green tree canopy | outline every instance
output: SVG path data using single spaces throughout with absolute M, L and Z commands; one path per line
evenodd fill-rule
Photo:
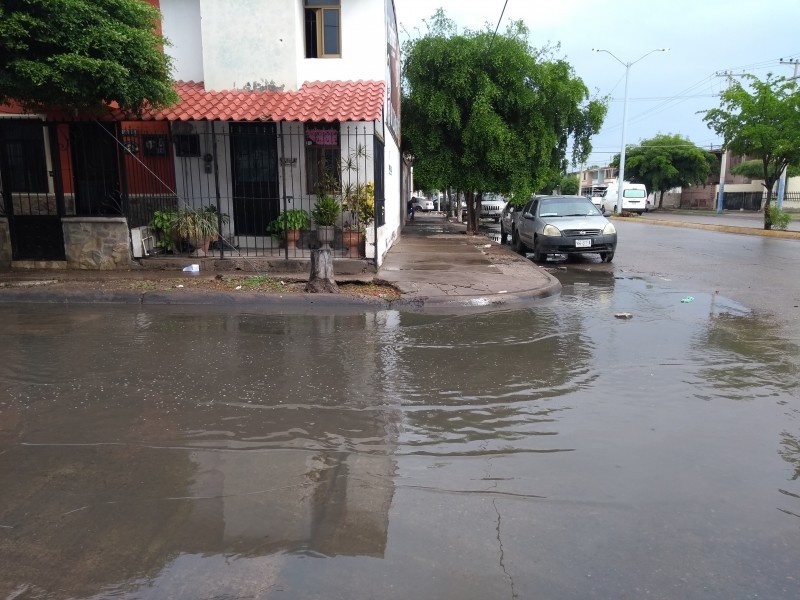
M 468 230 L 476 231 L 476 215 L 482 193 L 492 191 L 516 198 L 526 198 L 543 184 L 566 171 L 566 154 L 571 141 L 573 162 L 584 160 L 591 151 L 590 137 L 598 131 L 606 112 L 605 102 L 589 99 L 588 90 L 566 61 L 553 58 L 551 49 L 533 49 L 527 41 L 528 31 L 523 22 L 515 22 L 502 34 L 495 36 L 491 30 L 459 33 L 440 9 L 434 16 L 427 34 L 404 44 L 403 149 L 415 156 L 415 175 L 419 171 L 422 178 L 440 188 L 453 187 L 466 192 L 468 199 L 477 191 L 477 203 L 468 202 Z
M 754 179 L 759 179 L 763 178 L 763 162 L 757 159 L 753 160 L 744 161 L 736 165 L 731 168 L 731 173 L 735 175 L 739 175 Z M 800 166 L 789 165 L 787 168 L 787 176 L 790 177 L 800 176 Z
M 658 207 L 662 207 L 664 193 L 672 188 L 705 183 L 708 177 L 717 164 L 717 160 L 714 155 L 693 144 L 688 138 L 671 134 L 659 134 L 650 139 L 644 140 L 638 145 L 626 147 L 625 180 L 643 184 L 652 192 L 660 192 Z M 618 153 L 611 162 L 611 166 L 619 168 L 620 155 Z
M 800 165 L 800 99 L 797 82 L 783 77 L 774 77 L 769 73 L 764 81 L 752 75 L 743 75 L 746 86 L 735 80 L 721 95 L 721 107 L 705 111 L 704 119 L 710 128 L 723 137 L 724 147 L 739 155 L 753 157 L 761 161 L 761 177 L 768 192 L 764 214 L 764 229 L 771 229 L 770 212 L 769 208 L 774 185 L 784 169 L 791 165 Z
M 157 10 L 141 0 L 4 0 L 0 6 L 0 102 L 17 101 L 26 108 L 35 110 L 50 107 L 73 111 L 98 113 L 105 105 L 116 103 L 121 109 L 137 113 L 145 105 L 156 107 L 168 105 L 178 100 L 170 79 L 171 65 L 169 57 L 161 51 L 167 41 L 156 31 L 159 15 Z
M 576 195 L 579 191 L 579 180 L 577 176 L 573 175 L 566 175 L 561 178 L 560 185 L 561 193 L 567 195 Z

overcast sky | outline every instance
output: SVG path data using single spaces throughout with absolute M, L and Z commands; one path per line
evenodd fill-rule
M 700 146 L 720 145 L 720 138 L 706 126 L 698 112 L 719 106 L 718 94 L 726 84 L 726 79 L 716 74 L 728 71 L 738 73 L 749 72 L 763 79 L 768 72 L 793 77 L 795 67 L 779 62 L 800 59 L 800 0 L 773 0 L 763 3 L 746 0 L 674 0 L 663 2 L 648 0 L 612 0 L 602 3 L 585 0 L 508 0 L 499 31 L 512 19 L 522 19 L 531 31 L 531 43 L 538 48 L 548 43 L 561 43 L 560 56 L 566 59 L 594 96 L 610 96 L 609 110 L 602 131 L 592 139 L 593 152 L 587 164 L 605 165 L 621 147 L 626 67 L 606 53 L 591 52 L 594 47 L 610 51 L 624 63 L 631 63 L 655 48 L 669 47 L 671 51 L 653 53 L 630 67 L 629 72 L 626 142 L 632 144 L 660 133 L 681 134 Z M 395 0 L 401 42 L 426 30 L 424 23 L 440 6 L 461 28 L 481 29 L 489 22 L 493 31 L 507 0 Z

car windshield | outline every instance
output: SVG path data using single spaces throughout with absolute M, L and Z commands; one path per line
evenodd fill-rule
M 584 216 L 595 216 L 600 214 L 598 210 L 591 201 L 571 199 L 553 199 L 549 200 L 542 200 L 539 209 L 539 217 L 561 217 Z

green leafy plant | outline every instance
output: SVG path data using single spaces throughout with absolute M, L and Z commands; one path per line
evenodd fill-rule
M 772 227 L 779 230 L 786 230 L 792 219 L 792 215 L 779 208 L 774 204 L 770 204 L 767 208 L 769 221 Z
M 157 240 L 154 245 L 162 249 L 167 252 L 173 251 L 175 247 L 174 239 L 172 233 L 177 212 L 175 211 L 155 211 L 151 220 L 150 225 L 156 233 Z
M 341 206 L 336 198 L 326 194 L 322 194 L 318 199 L 314 207 L 311 212 L 313 219 L 318 226 L 331 226 L 335 225 L 341 211 Z
M 310 221 L 308 213 L 302 209 L 291 209 L 281 213 L 278 218 L 269 223 L 267 231 L 272 237 L 280 238 L 284 237 L 286 231 L 298 230 L 308 228 Z
M 177 211 L 174 219 L 173 230 L 181 239 L 190 240 L 194 240 L 213 239 L 219 236 L 219 222 L 226 225 L 229 221 L 229 216 L 226 214 L 219 215 L 216 208 L 212 205 L 196 208 L 188 207 Z

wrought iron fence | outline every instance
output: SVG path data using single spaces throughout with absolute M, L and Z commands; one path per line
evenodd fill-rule
M 213 207 L 217 211 L 221 234 L 211 250 L 221 255 L 302 257 L 321 244 L 319 232 L 325 216 L 317 210 L 320 199 L 332 198 L 336 213 L 330 223 L 336 231 L 330 245 L 336 256 L 370 256 L 369 240 L 374 222 L 383 223 L 383 144 L 370 123 L 253 123 L 201 122 L 50 123 L 28 120 L 12 127 L 4 123 L 1 138 L 4 161 L 4 206 L 12 215 L 83 216 L 126 216 L 130 228 L 152 226 L 159 216 L 173 215 L 181 211 Z M 171 246 L 165 230 L 155 231 L 165 249 Z M 300 225 L 298 242 L 289 235 L 290 225 Z M 351 237 L 361 238 L 354 246 L 348 243 Z
M 377 217 L 381 224 L 383 195 L 382 184 L 383 162 L 382 143 L 366 125 L 276 123 L 229 123 L 197 122 L 175 124 L 163 134 L 134 132 L 134 127 L 122 130 L 122 139 L 126 150 L 123 201 L 124 211 L 132 227 L 150 223 L 155 212 L 214 207 L 220 215 L 221 237 L 211 248 L 222 255 L 304 257 L 325 242 L 320 239 L 321 225 L 334 225 L 334 237 L 329 243 L 336 257 L 370 256 L 365 234 L 370 231 Z M 329 222 L 319 207 L 326 199 L 333 200 L 335 214 Z M 289 232 L 299 225 L 299 235 L 296 239 Z

